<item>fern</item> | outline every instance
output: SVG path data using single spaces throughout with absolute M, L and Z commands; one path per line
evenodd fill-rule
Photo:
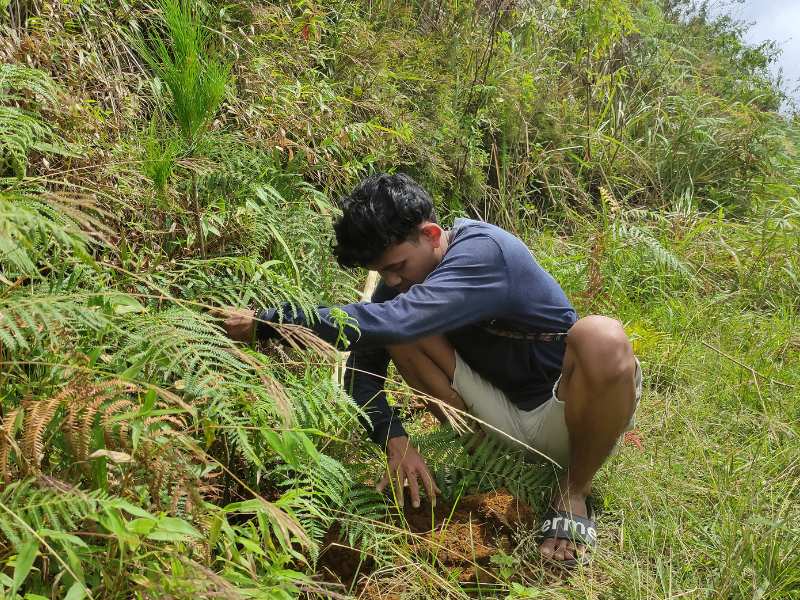
M 0 423 L 0 479 L 7 480 L 10 472 L 9 455 L 13 448 L 18 469 L 25 474 L 34 475 L 41 473 L 41 466 L 46 450 L 53 451 L 57 446 L 57 442 L 63 437 L 74 460 L 80 465 L 88 460 L 91 434 L 101 413 L 118 403 L 114 399 L 123 393 L 133 391 L 132 387 L 122 382 L 111 381 L 88 385 L 79 376 L 54 395 L 25 398 L 20 408 L 10 412 Z M 19 440 L 16 435 L 20 417 L 22 421 Z M 45 445 L 45 437 L 48 432 L 47 441 L 47 449 Z
M 218 257 L 201 260 L 189 260 L 183 261 L 163 279 L 164 287 L 179 288 L 185 298 L 213 305 L 249 306 L 259 308 L 273 307 L 288 303 L 310 314 L 316 309 L 314 300 L 305 289 L 298 286 L 295 281 L 288 279 L 277 270 L 278 261 L 263 262 L 251 256 L 240 257 Z
M 18 293 L 5 298 L 0 298 L 0 344 L 11 352 L 20 352 L 48 346 L 64 346 L 70 336 L 74 337 L 89 332 L 99 331 L 112 326 L 112 320 L 99 307 L 88 304 L 88 294 L 58 295 L 43 294 L 33 295 Z
M 38 532 L 44 529 L 59 531 L 75 531 L 84 520 L 92 517 L 98 509 L 98 502 L 109 497 L 101 491 L 84 492 L 51 478 L 29 478 L 12 482 L 0 490 L 0 503 L 6 510 L 0 512 L 0 532 L 14 547 L 18 547 L 26 539 L 30 537 L 30 530 Z
M 668 271 L 676 273 L 689 280 L 693 279 L 693 273 L 687 264 L 666 248 L 653 236 L 651 232 L 637 225 L 620 222 L 616 224 L 614 233 L 617 238 L 631 241 L 646 248 L 652 258 L 663 268 Z
M 71 155 L 70 151 L 61 144 L 50 143 L 53 139 L 52 128 L 37 114 L 13 105 L 27 100 L 24 93 L 37 97 L 41 102 L 51 105 L 57 104 L 58 87 L 45 72 L 13 64 L 0 64 L 0 163 L 20 179 L 25 178 L 28 162 L 28 154 L 33 150 Z
M 312 370 L 303 371 L 302 378 L 286 370 L 281 372 L 281 377 L 294 398 L 293 407 L 300 427 L 325 432 L 333 436 L 349 435 L 358 426 L 358 418 L 365 419 L 366 415 L 344 391 L 344 390 L 329 378 L 322 378 Z
M 414 440 L 433 470 L 438 485 L 446 498 L 454 499 L 460 495 L 505 488 L 511 493 L 532 506 L 540 505 L 547 498 L 555 476 L 554 468 L 548 464 L 530 461 L 523 451 L 509 448 L 495 438 L 488 436 L 470 453 L 464 449 L 474 444 L 473 436 L 462 437 L 450 428 L 444 427 Z
M 94 208 L 90 199 L 41 194 L 36 197 L 22 193 L 0 191 L 0 266 L 7 275 L 12 277 L 37 275 L 43 263 L 49 264 L 58 250 L 65 251 L 85 262 L 93 262 L 86 249 L 93 233 L 96 239 L 105 227 L 88 212 Z

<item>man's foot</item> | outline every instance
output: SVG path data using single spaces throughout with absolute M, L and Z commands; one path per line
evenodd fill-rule
M 596 538 L 595 524 L 589 522 L 591 517 L 587 503 L 587 495 L 582 493 L 568 493 L 560 487 L 555 494 L 551 503 L 551 509 L 546 517 L 541 530 L 543 540 L 539 547 L 540 554 L 543 558 L 567 565 L 573 565 L 583 561 L 588 546 L 572 540 L 586 540 L 591 546 Z M 552 532 L 552 537 L 548 537 L 548 532 Z M 565 532 L 571 530 L 571 535 Z

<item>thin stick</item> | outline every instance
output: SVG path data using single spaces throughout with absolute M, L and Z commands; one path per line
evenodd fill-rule
M 796 389 L 796 385 L 789 384 L 765 375 L 757 371 L 752 367 L 744 363 L 709 343 L 703 340 L 700 340 L 703 345 L 745 369 L 751 372 L 754 376 L 757 375 L 765 380 L 785 387 L 791 389 Z
M 333 376 L 333 381 L 341 386 L 344 386 L 344 377 L 347 362 L 350 352 L 339 352 L 336 361 Z M 369 271 L 363 290 L 360 297 L 360 302 L 369 302 L 377 286 L 379 278 L 377 271 Z

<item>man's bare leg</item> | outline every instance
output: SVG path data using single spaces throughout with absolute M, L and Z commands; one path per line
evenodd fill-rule
M 607 317 L 591 316 L 579 320 L 570 330 L 562 370 L 562 376 L 557 395 L 565 404 L 565 417 L 570 440 L 570 463 L 565 473 L 560 479 L 552 501 L 554 508 L 583 517 L 587 516 L 586 496 L 590 494 L 592 478 L 609 455 L 635 409 L 635 361 L 631 345 L 620 323 Z M 543 541 L 539 548 L 543 557 L 559 560 L 571 560 L 586 549 L 581 546 L 576 548 L 572 542 L 551 538 Z
M 455 369 L 455 350 L 444 336 L 438 335 L 421 339 L 409 344 L 395 345 L 388 347 L 391 358 L 403 379 L 411 388 L 422 392 L 431 397 L 438 399 L 459 410 L 466 410 L 463 400 L 451 386 Z M 434 402 L 426 401 L 427 408 L 443 423 L 447 423 L 448 419 L 440 406 Z

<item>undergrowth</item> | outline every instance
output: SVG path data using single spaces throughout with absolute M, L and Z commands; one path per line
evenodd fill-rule
M 367 596 L 381 588 L 405 597 L 612 598 L 800 598 L 799 300 L 800 290 L 800 169 L 797 118 L 778 114 L 783 98 L 768 69 L 774 48 L 744 46 L 739 24 L 691 12 L 682 1 L 309 2 L 223 3 L 210 0 L 11 2 L 0 7 L 0 598 L 271 598 Z M 591 566 L 562 581 L 538 561 L 531 532 L 519 531 L 509 555 L 498 554 L 490 580 L 466 586 L 392 517 L 393 506 L 372 489 L 384 459 L 360 432 L 361 411 L 334 381 L 341 358 L 302 329 L 285 331 L 292 344 L 245 348 L 228 341 L 209 309 L 228 304 L 258 308 L 289 302 L 312 313 L 315 306 L 357 299 L 363 274 L 333 265 L 330 226 L 338 198 L 363 176 L 377 170 L 408 171 L 432 192 L 445 224 L 460 215 L 491 220 L 521 236 L 583 314 L 604 313 L 623 321 L 645 370 L 645 392 L 637 418 L 637 445 L 625 445 L 598 476 L 600 544 Z M 469 454 L 460 436 L 415 417 L 409 425 L 447 500 L 504 487 L 539 511 L 545 506 L 553 471 L 488 442 Z M 317 576 L 321 554 L 331 543 L 357 550 L 361 579 L 337 584 Z M 393 381 L 394 401 L 405 404 L 408 391 Z

